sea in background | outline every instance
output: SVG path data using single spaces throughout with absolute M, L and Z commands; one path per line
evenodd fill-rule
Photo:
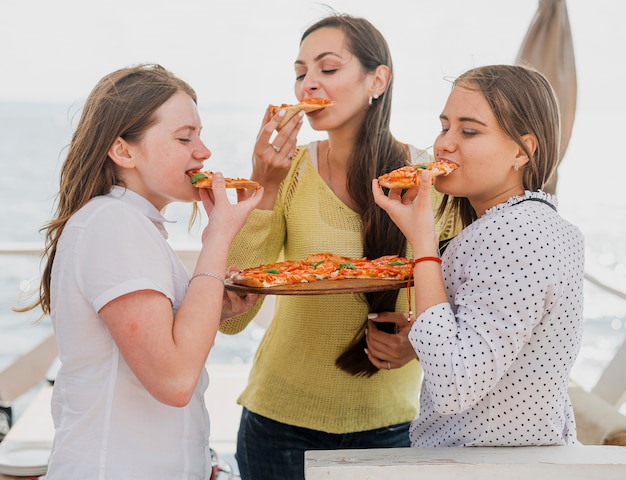
M 626 162 L 614 153 L 621 150 L 622 124 L 625 111 L 590 110 L 578 113 L 567 153 L 559 170 L 558 196 L 559 210 L 564 217 L 580 227 L 587 240 L 586 264 L 588 272 L 616 289 L 626 292 L 626 196 L 622 194 L 626 168 Z M 80 105 L 0 102 L 0 245 L 25 244 L 41 246 L 44 237 L 38 231 L 51 216 L 58 184 L 58 173 L 79 114 Z M 14 313 L 12 307 L 26 305 L 38 288 L 39 258 L 20 255 L 0 255 L 0 371 L 51 333 L 52 329 L 49 318 L 39 319 L 39 312 Z M 571 377 L 587 390 L 594 386 L 602 371 L 626 337 L 626 300 L 608 293 L 591 282 L 585 282 L 585 328 L 582 348 Z M 205 164 L 208 170 L 221 170 L 226 176 L 249 176 L 252 147 L 264 112 L 215 106 L 200 110 L 204 125 L 203 138 L 213 155 Z M 215 364 L 250 363 L 265 327 L 253 322 L 241 334 L 230 336 L 219 334 L 208 361 Z M 397 138 L 423 148 L 429 147 L 438 131 L 438 112 L 395 112 L 392 128 Z M 178 222 L 168 226 L 172 246 L 199 245 L 200 224 L 188 229 L 189 205 L 176 204 L 169 207 L 165 216 Z M 321 137 L 305 125 L 300 134 L 299 143 L 304 143 Z M 607 149 L 608 142 L 613 146 L 609 154 L 602 153 L 599 144 Z

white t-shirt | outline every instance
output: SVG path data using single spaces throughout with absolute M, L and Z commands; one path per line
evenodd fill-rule
M 161 292 L 171 300 L 175 312 L 179 306 L 187 287 L 188 273 L 167 242 L 163 216 L 145 198 L 116 185 L 108 195 L 94 198 L 69 220 L 59 242 L 52 270 L 51 293 L 51 315 L 57 339 L 61 364 L 53 389 L 52 410 L 55 426 L 55 439 L 47 476 L 47 480 L 122 479 L 209 479 L 211 463 L 208 445 L 209 421 L 204 399 L 209 377 L 204 370 L 190 404 L 182 408 L 168 406 L 155 400 L 139 382 L 124 360 L 98 312 L 108 302 L 130 292 L 149 289 Z

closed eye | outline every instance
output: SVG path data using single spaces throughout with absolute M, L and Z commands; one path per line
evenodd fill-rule
M 478 131 L 474 130 L 463 129 L 462 132 L 463 135 L 466 136 L 470 137 L 478 134 Z
M 480 133 L 476 130 L 472 129 L 462 129 L 460 134 L 466 137 L 471 137 L 476 135 Z M 441 129 L 441 133 L 446 133 L 448 132 L 450 128 L 448 127 L 442 127 Z

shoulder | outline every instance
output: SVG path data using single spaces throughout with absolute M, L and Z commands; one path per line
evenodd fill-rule
M 160 234 L 148 217 L 136 207 L 118 199 L 105 196 L 100 196 L 92 199 L 71 217 L 63 231 L 82 232 L 83 239 L 92 239 L 100 236 L 104 236 L 110 239 L 115 238 L 142 238 L 153 237 L 158 238 Z
M 481 218 L 475 221 L 464 230 L 466 238 L 481 244 L 485 248 L 493 249 L 504 252 L 520 251 L 525 253 L 532 252 L 559 250 L 565 243 L 578 241 L 579 236 L 576 230 L 555 211 L 550 206 L 535 202 L 525 202 L 499 208 L 487 213 Z M 569 236 L 569 240 L 564 239 Z
M 106 196 L 98 196 L 91 199 L 72 216 L 68 224 L 78 224 L 91 223 L 95 221 L 100 221 L 105 218 L 109 217 L 113 219 L 120 217 L 129 217 L 136 218 L 139 212 L 130 206 L 114 198 Z

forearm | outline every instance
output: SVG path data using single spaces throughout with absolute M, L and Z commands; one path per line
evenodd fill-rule
M 448 297 L 446 292 L 440 263 L 429 258 L 439 258 L 435 256 L 417 256 L 413 271 L 415 299 L 414 315 L 418 316 L 426 310 L 433 306 L 441 303 L 448 302 Z M 418 261 L 427 257 L 427 260 Z
M 216 234 L 213 238 L 207 238 L 203 245 L 184 297 L 174 316 L 171 328 L 171 341 L 169 349 L 165 341 L 161 347 L 163 354 L 153 359 L 155 367 L 153 374 L 157 377 L 151 394 L 164 403 L 178 406 L 186 404 L 190 399 L 214 342 L 219 327 L 223 304 L 224 286 L 222 280 L 225 276 L 228 247 L 228 241 Z
M 228 258 L 228 266 L 235 266 L 241 270 L 251 267 L 272 262 L 278 259 L 281 252 L 284 240 L 284 221 L 278 211 L 255 210 L 246 224 L 235 238 L 231 246 Z M 241 332 L 257 314 L 262 304 L 262 300 L 256 303 L 249 311 L 226 320 L 220 325 L 220 331 L 230 335 Z

